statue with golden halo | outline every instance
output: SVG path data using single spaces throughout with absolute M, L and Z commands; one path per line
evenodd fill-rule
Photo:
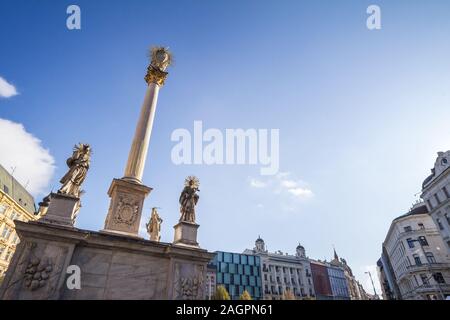
M 67 173 L 61 178 L 60 183 L 62 183 L 61 187 L 57 193 L 70 195 L 79 198 L 81 193 L 81 186 L 85 179 L 90 165 L 90 161 L 91 149 L 88 144 L 80 144 L 74 146 L 74 148 L 72 156 L 68 158 L 66 162 L 69 169 Z
M 154 83 L 160 86 L 163 86 L 168 74 L 169 73 L 165 71 L 169 65 L 173 62 L 173 58 L 171 52 L 165 47 L 153 47 L 150 51 L 151 62 L 147 70 L 147 73 L 145 77 L 145 81 L 149 84 Z
M 185 180 L 185 186 L 180 196 L 179 200 L 180 206 L 181 204 L 180 211 L 181 213 L 180 222 L 184 222 L 195 223 L 196 216 L 195 215 L 195 207 L 199 199 L 199 195 L 196 192 L 201 190 L 199 190 L 199 179 L 194 176 L 188 176 Z

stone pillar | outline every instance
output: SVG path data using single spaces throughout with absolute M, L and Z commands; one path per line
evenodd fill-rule
M 138 237 L 139 229 L 144 201 L 147 195 L 151 192 L 152 188 L 142 184 L 142 179 L 152 128 L 156 110 L 156 105 L 160 87 L 164 85 L 165 80 L 168 74 L 165 70 L 171 63 L 171 54 L 166 48 L 158 47 L 151 50 L 151 64 L 149 65 L 145 79 L 148 85 L 146 93 L 136 128 L 135 133 L 129 154 L 124 176 L 122 179 L 114 179 L 109 189 L 108 194 L 111 198 L 109 209 L 102 232 L 113 233 L 130 236 Z
M 123 179 L 138 183 L 141 183 L 151 134 L 152 130 L 159 90 L 159 85 L 155 83 L 150 83 L 148 86 L 143 104 L 141 110 L 139 119 L 130 151 Z

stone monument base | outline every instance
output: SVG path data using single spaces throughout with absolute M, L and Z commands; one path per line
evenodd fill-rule
M 32 221 L 28 222 L 16 221 L 16 230 L 21 240 L 16 249 L 0 289 L 0 300 L 87 300 L 98 299 L 102 300 L 117 299 L 146 300 L 150 299 L 167 300 L 198 300 L 205 299 L 206 276 L 207 264 L 215 255 L 202 249 L 115 235 Z M 81 287 L 74 288 L 70 279 L 76 276 L 77 269 Z
M 199 247 L 199 245 L 197 241 L 197 230 L 200 226 L 198 224 L 180 221 L 179 223 L 174 226 L 175 231 L 173 244 L 176 245 L 180 245 L 194 247 Z
M 65 226 L 73 227 L 75 222 L 76 217 L 79 206 L 79 198 L 70 195 L 58 193 L 51 193 L 49 206 L 46 213 L 40 220 L 40 221 L 51 224 L 55 224 Z
M 153 189 L 142 184 L 138 183 L 123 178 L 113 180 L 109 189 L 108 194 L 111 198 L 111 202 L 102 232 L 134 237 L 138 237 L 142 211 L 145 198 Z

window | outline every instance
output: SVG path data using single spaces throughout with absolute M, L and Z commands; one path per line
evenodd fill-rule
M 5 225 L 2 233 L 1 236 L 3 238 L 6 240 L 8 240 L 9 237 L 11 233 L 11 229 L 7 226 Z
M 442 190 L 448 199 L 449 197 L 450 199 L 450 194 L 446 187 L 443 187 Z
M 425 236 L 422 236 L 418 237 L 418 239 L 421 245 L 424 246 L 428 246 L 428 243 Z
M 220 272 L 225 273 L 229 272 L 228 271 L 228 265 L 225 263 L 221 262 L 220 265 Z
M 408 243 L 409 248 L 414 248 L 414 240 L 412 238 L 408 238 L 407 241 L 407 245 Z
M 0 205 L 0 214 L 3 214 L 6 210 L 8 208 L 4 205 Z
M 5 184 L 3 187 L 4 192 L 8 194 L 9 194 L 9 189 Z
M 428 200 L 426 201 L 429 207 L 430 211 L 434 208 L 433 207 L 432 204 L 430 200 Z
M 267 274 L 264 274 L 264 280 L 267 281 Z
M 417 266 L 421 266 L 422 264 L 420 257 L 416 254 L 414 254 L 413 257 Z
M 450 225 L 450 216 L 449 218 L 448 213 L 445 213 L 444 216 L 446 220 L 448 225 Z
M 436 200 L 438 205 L 442 204 L 441 203 L 441 202 L 437 193 L 433 195 L 435 196 L 434 197 Z
M 12 220 L 18 219 L 16 218 L 20 215 L 15 211 L 12 211 L 10 217 L 11 221 Z
M 10 250 L 8 250 L 4 260 L 7 261 L 9 261 L 13 254 L 14 253 Z
M 434 257 L 433 253 L 429 252 L 426 253 L 426 258 L 428 262 L 432 264 L 432 263 L 436 263 L 435 257 Z
M 223 282 L 226 284 L 230 284 L 230 279 L 231 281 L 230 276 L 230 274 L 225 273 L 224 276 Z
M 444 229 L 442 224 L 439 218 L 437 218 L 436 221 L 440 230 L 443 230 Z
M 419 228 L 422 230 L 426 229 L 425 228 L 423 223 L 418 223 Z
M 405 232 L 409 232 L 413 230 L 412 229 L 411 226 L 405 226 L 404 229 Z
M 4 246 L 0 246 L 0 258 L 2 257 L 4 250 L 5 252 L 5 247 Z
M 433 277 L 436 282 L 440 284 L 445 284 L 445 280 L 442 274 L 443 273 L 438 272 L 433 274 Z
M 232 261 L 232 254 L 230 253 L 224 253 L 224 257 L 223 261 L 226 262 L 231 263 Z
M 249 265 L 245 265 L 244 268 L 244 274 L 247 275 L 251 275 L 251 270 Z

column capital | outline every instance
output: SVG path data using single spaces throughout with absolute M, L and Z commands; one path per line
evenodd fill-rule
M 148 85 L 152 83 L 154 83 L 160 86 L 160 87 L 163 86 L 167 77 L 168 73 L 157 68 L 150 64 L 147 70 L 147 73 L 144 78 Z

